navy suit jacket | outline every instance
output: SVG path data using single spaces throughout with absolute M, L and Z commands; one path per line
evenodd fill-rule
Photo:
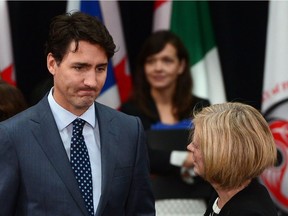
M 88 214 L 72 170 L 46 96 L 39 103 L 23 112 L 5 121 L 0 123 L 0 215 L 7 216 L 13 215 L 22 216 L 83 216 Z M 102 181 L 101 196 L 96 214 L 100 216 L 118 216 L 155 215 L 154 200 L 149 180 L 149 164 L 144 133 L 139 119 L 125 114 L 95 102 L 96 114 L 99 124 L 101 145 Z

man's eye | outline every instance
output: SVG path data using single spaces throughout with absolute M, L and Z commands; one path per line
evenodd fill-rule
M 82 69 L 82 67 L 80 66 L 73 66 L 74 69 L 78 71 Z
M 104 67 L 99 67 L 98 69 L 97 67 L 97 72 L 105 72 L 106 70 L 106 68 Z

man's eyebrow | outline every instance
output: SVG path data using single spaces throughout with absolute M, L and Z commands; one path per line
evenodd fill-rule
M 102 64 L 97 64 L 96 67 L 103 67 L 104 65 L 104 67 L 108 66 L 108 63 L 100 63 Z
M 75 62 L 71 64 L 74 65 L 81 66 L 88 67 L 86 66 L 91 66 L 91 64 L 79 62 Z
M 92 64 L 80 62 L 75 62 L 71 64 L 74 66 L 84 67 L 88 67 L 92 66 Z M 107 67 L 108 66 L 108 62 L 106 63 L 101 63 L 96 65 L 96 67 Z

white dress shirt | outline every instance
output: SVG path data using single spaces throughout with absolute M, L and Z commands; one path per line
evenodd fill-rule
M 91 166 L 93 185 L 93 196 L 94 210 L 96 214 L 97 208 L 101 194 L 101 151 L 100 142 L 99 127 L 98 122 L 95 115 L 95 107 L 93 103 L 87 111 L 80 116 L 77 116 L 70 112 L 65 109 L 58 104 L 53 97 L 52 93 L 53 91 L 53 87 L 49 93 L 48 97 L 48 101 L 52 111 L 55 120 L 62 140 L 68 157 L 70 161 L 70 147 L 72 135 L 72 130 L 73 126 L 72 123 L 76 118 L 80 118 L 86 121 L 83 130 L 83 134 L 88 151 Z

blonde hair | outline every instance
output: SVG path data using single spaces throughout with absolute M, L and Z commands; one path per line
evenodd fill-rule
M 241 186 L 244 181 L 259 176 L 266 168 L 275 164 L 277 152 L 272 134 L 266 121 L 259 111 L 251 106 L 240 103 L 224 103 L 222 104 L 216 104 L 205 108 L 200 112 L 195 114 L 194 120 L 195 130 L 193 140 L 199 144 L 202 153 L 205 170 L 203 178 L 209 182 L 218 184 L 221 188 L 230 189 Z

